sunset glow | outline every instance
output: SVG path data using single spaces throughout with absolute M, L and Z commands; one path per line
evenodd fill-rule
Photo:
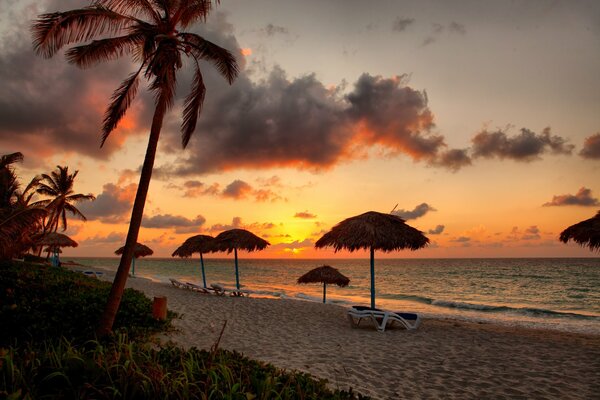
M 320 12 L 321 2 L 306 2 L 306 10 L 298 10 L 289 3 L 223 1 L 198 31 L 238 55 L 242 71 L 231 87 L 207 64 L 201 64 L 207 90 L 203 111 L 187 149 L 181 149 L 181 110 L 192 81 L 192 65 L 185 65 L 178 80 L 176 103 L 165 118 L 139 240 L 153 249 L 156 257 L 167 257 L 188 237 L 200 233 L 214 235 L 231 228 L 246 228 L 272 243 L 266 250 L 244 255 L 253 258 L 286 258 L 367 257 L 365 252 L 348 253 L 314 249 L 314 242 L 341 220 L 368 211 L 395 212 L 431 239 L 428 249 L 381 254 L 377 257 L 590 257 L 596 254 L 578 246 L 558 243 L 558 235 L 566 227 L 594 215 L 600 207 L 600 121 L 597 114 L 600 101 L 600 29 L 585 4 L 523 2 L 519 7 L 504 3 L 434 3 L 436 7 L 416 7 L 413 3 L 385 2 L 370 5 L 366 15 L 363 2 L 332 1 Z M 123 244 L 146 147 L 154 100 L 142 81 L 136 99 L 103 148 L 99 148 L 104 112 L 113 92 L 136 67 L 127 58 L 81 71 L 58 56 L 49 61 L 33 54 L 28 24 L 37 14 L 87 5 L 87 1 L 30 0 L 3 4 L 3 11 L 24 22 L 8 27 L 9 19 L 0 19 L 0 94 L 0 153 L 21 152 L 26 158 L 16 171 L 24 182 L 61 164 L 79 170 L 75 191 L 95 194 L 96 201 L 78 206 L 88 219 L 87 223 L 72 217 L 67 234 L 80 243 L 76 249 L 64 249 L 64 256 L 110 256 Z M 529 15 L 540 16 L 532 26 Z

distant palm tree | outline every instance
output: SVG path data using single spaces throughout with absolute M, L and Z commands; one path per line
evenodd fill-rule
M 34 233 L 41 224 L 42 219 L 47 215 L 47 210 L 29 204 L 30 196 L 26 193 L 32 189 L 29 187 L 23 192 L 19 192 L 20 185 L 11 165 L 22 160 L 24 156 L 20 153 L 13 153 L 6 155 L 0 156 L 0 259 L 9 259 L 13 257 L 18 256 L 27 250 L 31 245 L 30 235 Z M 32 180 L 33 188 L 36 184 Z
M 57 166 L 57 169 L 49 174 L 43 174 L 36 192 L 50 197 L 50 199 L 41 200 L 33 204 L 44 206 L 49 212 L 49 218 L 45 227 L 47 232 L 56 232 L 61 222 L 63 231 L 67 230 L 67 212 L 85 221 L 87 220 L 84 214 L 75 207 L 74 203 L 78 203 L 84 201 L 90 201 L 95 200 L 95 196 L 91 194 L 74 194 L 74 182 L 78 173 L 77 169 L 74 173 L 69 174 L 67 166 Z
M 212 7 L 211 0 L 96 0 L 87 8 L 41 15 L 33 26 L 34 46 L 37 53 L 49 58 L 65 45 L 100 38 L 83 45 L 71 48 L 66 54 L 68 61 L 84 69 L 100 62 L 118 58 L 125 54 L 131 54 L 139 66 L 115 91 L 104 118 L 102 144 L 116 127 L 136 95 L 140 74 L 150 81 L 150 90 L 154 93 L 155 107 L 146 154 L 143 165 L 123 254 L 113 284 L 106 308 L 102 316 L 97 332 L 100 337 L 110 332 L 122 297 L 139 231 L 164 116 L 173 105 L 176 83 L 176 72 L 183 66 L 182 57 L 186 56 L 191 59 L 194 70 L 191 92 L 186 99 L 183 111 L 182 134 L 182 145 L 186 146 L 195 129 L 205 96 L 205 88 L 198 60 L 208 60 L 231 84 L 238 73 L 238 66 L 234 56 L 228 51 L 206 40 L 197 34 L 180 31 L 200 20 L 204 20 Z

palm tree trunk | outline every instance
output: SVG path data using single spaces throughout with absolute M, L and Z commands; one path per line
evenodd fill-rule
M 164 116 L 166 112 L 165 101 L 160 97 L 154 113 L 148 145 L 132 212 L 131 219 L 124 249 L 117 272 L 115 276 L 109 297 L 98 327 L 96 333 L 100 338 L 110 333 L 118 310 L 125 287 L 134 253 L 134 250 L 142 220 L 144 208 L 152 173 L 159 138 Z

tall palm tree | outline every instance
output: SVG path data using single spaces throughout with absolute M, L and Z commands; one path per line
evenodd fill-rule
M 78 217 L 84 221 L 88 220 L 83 213 L 75 207 L 74 203 L 78 203 L 84 201 L 90 201 L 95 200 L 95 196 L 91 194 L 74 194 L 74 181 L 79 171 L 69 174 L 67 166 L 57 166 L 56 170 L 49 174 L 42 174 L 37 191 L 37 193 L 51 197 L 49 199 L 41 200 L 33 204 L 44 206 L 49 212 L 49 218 L 47 222 L 45 231 L 53 232 L 57 231 L 61 222 L 63 231 L 67 230 L 67 212 Z
M 29 237 L 40 225 L 42 220 L 47 214 L 46 210 L 29 204 L 30 197 L 27 193 L 31 190 L 29 184 L 25 191 L 21 192 L 19 190 L 20 185 L 16 175 L 11 165 L 22 160 L 24 156 L 20 153 L 13 153 L 0 157 L 0 259 L 9 259 L 22 253 L 30 247 L 31 243 Z M 35 186 L 35 177 L 30 184 Z
M 103 61 L 116 59 L 125 54 L 130 54 L 139 66 L 115 91 L 105 115 L 102 134 L 102 145 L 116 127 L 135 97 L 141 74 L 148 80 L 155 99 L 155 107 L 147 149 L 142 169 L 124 250 L 97 333 L 102 336 L 110 332 L 122 297 L 139 231 L 164 116 L 173 105 L 176 83 L 176 73 L 183 66 L 182 56 L 189 58 L 195 71 L 191 91 L 185 100 L 181 129 L 183 148 L 187 145 L 195 129 L 205 96 L 205 88 L 198 60 L 208 60 L 231 84 L 239 72 L 234 55 L 197 34 L 182 31 L 198 21 L 205 20 L 212 6 L 211 0 L 96 0 L 87 8 L 41 15 L 33 26 L 34 46 L 37 53 L 49 58 L 65 45 L 76 42 L 92 42 L 71 48 L 66 54 L 68 61 L 80 67 L 85 68 Z

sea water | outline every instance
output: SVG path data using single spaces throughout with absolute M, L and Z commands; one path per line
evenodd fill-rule
M 421 313 L 426 317 L 449 318 L 587 333 L 600 334 L 600 258 L 438 259 L 381 259 L 376 259 L 375 271 L 376 289 L 376 307 L 396 311 L 413 311 Z M 321 284 L 297 284 L 297 279 L 309 270 L 324 265 L 333 266 L 350 279 L 350 284 L 343 288 L 332 285 L 327 286 L 327 302 L 344 306 L 370 304 L 370 268 L 368 259 L 261 259 L 239 258 L 240 281 L 244 289 L 252 290 L 254 297 L 286 298 L 308 301 L 322 301 L 323 288 Z M 136 260 L 136 276 L 167 283 L 170 278 L 202 285 L 199 259 L 172 259 L 148 258 Z M 234 259 L 205 258 L 205 271 L 208 284 L 216 283 L 232 289 L 235 285 Z M 89 268 L 100 267 L 116 271 L 119 258 L 66 258 Z

